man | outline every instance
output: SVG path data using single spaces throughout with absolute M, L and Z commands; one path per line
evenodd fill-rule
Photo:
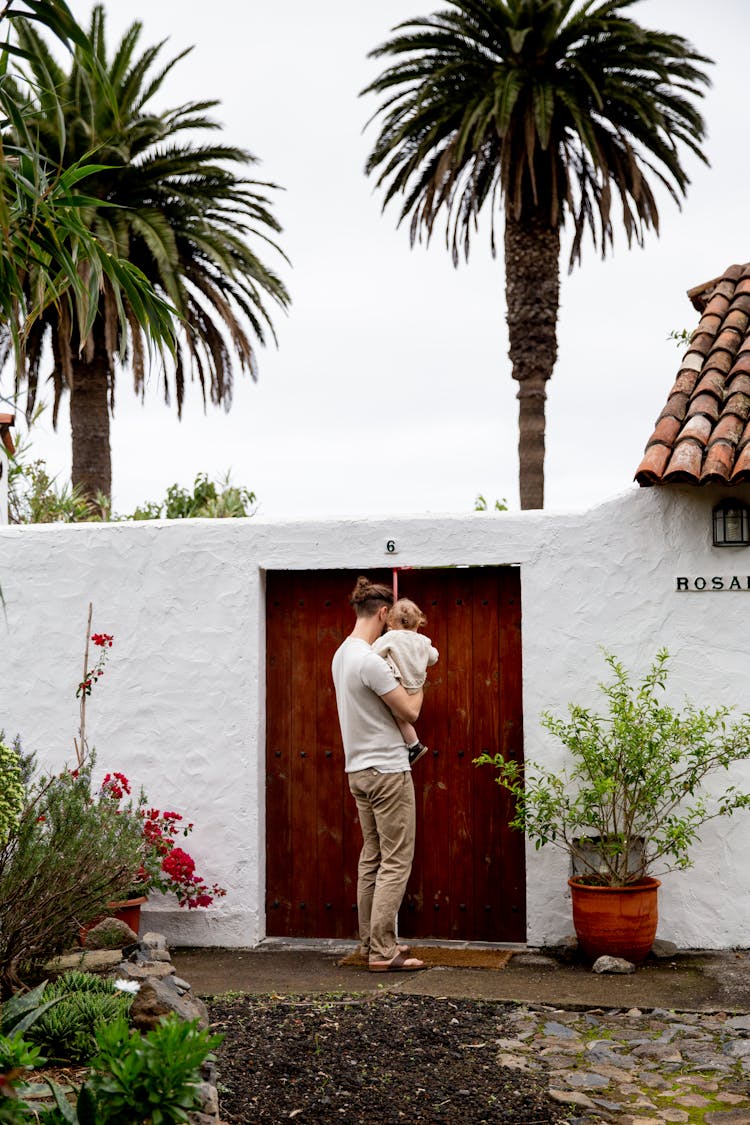
M 394 601 L 392 589 L 360 577 L 350 598 L 356 613 L 355 627 L 333 656 L 332 668 L 349 786 L 357 804 L 364 842 L 359 860 L 357 898 L 361 947 L 371 972 L 412 971 L 425 968 L 425 962 L 409 956 L 409 948 L 398 944 L 394 927 L 411 870 L 415 836 L 415 800 L 407 748 L 396 721 L 415 723 L 421 709 L 423 693 L 409 694 L 398 682 L 385 661 L 371 650 L 372 642 L 384 632 L 385 618 Z

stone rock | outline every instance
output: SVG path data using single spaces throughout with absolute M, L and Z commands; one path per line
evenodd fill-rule
M 45 964 L 44 969 L 51 974 L 60 975 L 68 970 L 73 969 L 95 973 L 107 973 L 121 962 L 121 950 L 116 950 L 83 950 L 62 955 Z
M 525 1057 L 509 1053 L 501 1052 L 497 1055 L 496 1061 L 499 1066 L 509 1070 L 528 1071 L 534 1071 L 539 1069 L 538 1064 Z
M 171 956 L 167 950 L 155 949 L 149 949 L 148 954 L 149 958 L 154 961 L 169 962 L 171 961 Z
M 619 974 L 630 974 L 635 972 L 635 965 L 625 959 L 611 956 L 600 956 L 594 963 L 592 967 L 592 972 L 600 974 L 608 973 Z
M 673 958 L 678 952 L 678 946 L 672 942 L 657 938 L 654 942 L 649 954 L 657 959 L 663 959 L 667 960 Z
M 555 958 L 539 953 L 525 953 L 521 954 L 514 954 L 514 965 L 526 968 L 544 971 L 557 970 L 559 967 L 559 963 Z
M 147 949 L 167 950 L 167 945 L 165 936 L 157 932 L 148 932 L 143 935 L 140 944 Z
M 200 1028 L 208 1027 L 208 1012 L 204 1002 L 190 994 L 182 994 L 174 987 L 171 977 L 162 979 L 154 978 L 143 981 L 130 1009 L 130 1018 L 132 1025 L 143 1031 L 148 1031 L 155 1027 L 163 1017 L 175 1012 L 186 1021 L 198 1020 Z
M 84 941 L 84 949 L 89 950 L 109 950 L 116 949 L 120 950 L 138 940 L 137 935 L 128 924 L 114 917 L 107 917 L 87 931 Z
M 572 1088 L 584 1090 L 595 1090 L 604 1088 L 610 1085 L 610 1080 L 606 1077 L 593 1072 L 588 1072 L 575 1070 L 569 1072 L 563 1076 L 566 1083 Z
M 553 1089 L 548 1090 L 550 1098 L 558 1102 L 574 1106 L 584 1109 L 595 1109 L 594 1102 L 585 1094 L 577 1091 Z
M 549 1021 L 544 1024 L 543 1030 L 545 1036 L 562 1038 L 567 1039 L 579 1039 L 581 1034 L 565 1025 L 555 1021 Z
M 750 1125 L 750 1111 L 743 1109 L 733 1109 L 728 1111 L 720 1110 L 707 1112 L 704 1117 L 705 1125 Z
M 750 1015 L 746 1014 L 730 1018 L 726 1021 L 725 1026 L 738 1030 L 750 1031 Z
M 216 1116 L 219 1110 L 218 1099 L 218 1094 L 215 1086 L 205 1082 L 201 1082 L 196 1089 L 196 1093 L 199 1104 L 200 1111 L 209 1115 Z
M 171 963 L 153 962 L 134 963 L 130 961 L 125 961 L 120 963 L 118 970 L 124 978 L 140 981 L 148 979 L 161 979 L 175 974 L 175 970 Z

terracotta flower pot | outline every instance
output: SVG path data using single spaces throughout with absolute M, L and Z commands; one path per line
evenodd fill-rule
M 124 922 L 137 934 L 139 931 L 141 906 L 147 902 L 147 896 L 141 896 L 121 901 L 108 903 L 108 908 L 114 917 Z
M 604 955 L 620 957 L 639 965 L 644 960 L 652 946 L 656 933 L 658 918 L 657 894 L 660 881 L 649 876 L 635 884 L 623 887 L 589 886 L 574 877 L 567 880 L 571 890 L 574 925 L 580 948 L 586 957 L 593 960 Z
M 137 935 L 139 932 L 141 906 L 148 901 L 147 896 L 137 896 L 125 900 L 109 902 L 107 906 L 110 915 L 126 923 Z M 91 921 L 79 930 L 78 940 L 80 945 L 84 945 L 87 933 L 108 915 L 104 915 Z

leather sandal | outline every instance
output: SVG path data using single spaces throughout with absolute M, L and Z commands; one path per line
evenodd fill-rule
M 399 951 L 390 961 L 370 961 L 368 967 L 370 972 L 378 972 L 417 971 L 429 968 L 426 963 L 416 958 L 407 957 Z

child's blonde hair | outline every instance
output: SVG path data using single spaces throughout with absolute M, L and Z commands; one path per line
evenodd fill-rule
M 427 619 L 418 606 L 411 600 L 403 598 L 397 600 L 387 614 L 386 621 L 390 628 L 416 630 L 427 623 Z

